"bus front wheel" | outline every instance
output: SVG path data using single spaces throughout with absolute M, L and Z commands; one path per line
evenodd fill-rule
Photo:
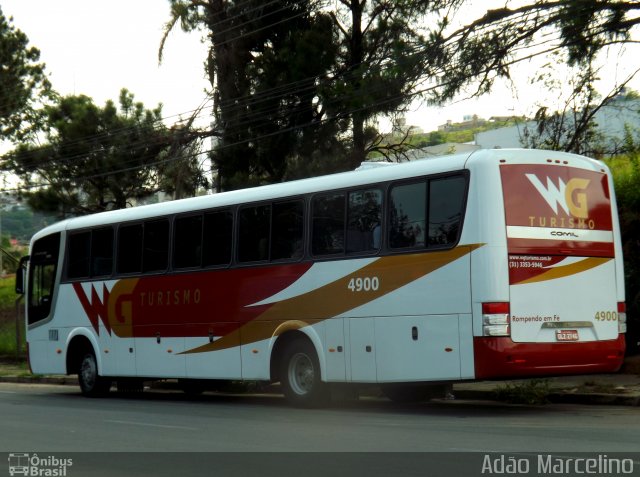
M 280 377 L 283 392 L 288 402 L 295 406 L 302 407 L 317 407 L 328 403 L 329 397 L 328 385 L 321 381 L 319 361 L 313 345 L 308 340 L 294 340 L 286 348 L 281 362 Z
M 111 386 L 111 381 L 102 376 L 99 375 L 97 361 L 93 351 L 87 351 L 81 360 L 78 372 L 78 379 L 82 394 L 88 397 L 99 397 L 105 395 L 109 390 Z

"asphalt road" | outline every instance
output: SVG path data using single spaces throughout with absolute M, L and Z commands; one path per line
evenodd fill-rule
M 445 401 L 402 407 L 385 400 L 368 400 L 340 404 L 327 409 L 305 410 L 289 408 L 281 397 L 265 395 L 232 396 L 211 394 L 190 398 L 178 392 L 147 392 L 135 397 L 112 396 L 105 399 L 89 399 L 81 396 L 77 388 L 70 386 L 28 385 L 1 383 L 0 388 L 0 452 L 38 454 L 44 456 L 74 454 L 77 464 L 64 475 L 148 475 L 189 475 L 188 467 L 202 465 L 217 470 L 213 475 L 245 475 L 252 463 L 258 466 L 256 475 L 269 475 L 267 461 L 274 460 L 274 475 L 289 475 L 285 468 L 304 468 L 302 475 L 332 475 L 377 475 L 396 475 L 386 467 L 402 468 L 402 475 L 439 475 L 424 472 L 424 465 L 437 465 L 419 461 L 424 452 L 433 461 L 464 461 L 466 453 L 474 453 L 473 468 L 480 466 L 478 459 L 487 453 L 510 454 L 528 458 L 539 453 L 562 455 L 632 453 L 640 451 L 640 409 L 630 407 L 561 405 L 530 407 L 487 402 Z M 330 471 L 342 458 L 350 461 L 338 467 L 342 472 Z M 240 463 L 245 467 L 241 474 L 233 473 L 234 466 Z M 118 473 L 110 473 L 111 467 L 118 468 Z M 635 466 L 640 454 L 634 454 Z M 135 455 L 130 452 L 151 453 Z

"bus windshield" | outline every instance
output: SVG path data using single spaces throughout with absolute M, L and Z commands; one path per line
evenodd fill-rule
M 56 233 L 40 239 L 34 243 L 30 261 L 28 294 L 27 307 L 28 305 L 27 314 L 28 324 L 32 324 L 48 317 L 51 311 L 51 307 L 53 296 L 60 244 L 60 234 Z

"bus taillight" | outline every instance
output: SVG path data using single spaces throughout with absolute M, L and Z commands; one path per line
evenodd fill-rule
M 618 316 L 618 329 L 619 333 L 626 333 L 627 329 L 626 320 L 626 303 L 624 302 L 618 302 L 617 304 Z
M 509 302 L 490 302 L 482 304 L 483 336 L 491 337 L 502 336 L 510 336 L 510 306 Z

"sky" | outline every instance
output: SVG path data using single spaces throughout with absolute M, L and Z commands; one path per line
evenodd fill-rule
M 162 0 L 2 0 L 1 7 L 5 16 L 14 18 L 13 25 L 27 35 L 31 44 L 39 49 L 54 88 L 63 95 L 82 94 L 89 96 L 99 105 L 110 99 L 117 100 L 121 88 L 126 88 L 149 109 L 163 102 L 163 116 L 170 125 L 200 106 L 206 98 L 205 90 L 208 86 L 203 67 L 207 48 L 202 42 L 200 32 L 184 33 L 176 26 L 165 44 L 163 61 L 158 65 L 158 50 L 164 25 L 169 18 L 169 1 Z M 460 99 L 444 107 L 428 107 L 417 102 L 406 115 L 408 125 L 416 125 L 429 132 L 449 120 L 461 122 L 464 116 L 476 114 L 483 119 L 493 116 L 531 113 L 532 103 L 543 93 L 528 86 L 526 77 L 537 68 L 534 64 L 524 64 L 516 69 L 516 80 L 522 88 L 515 97 L 510 88 L 499 83 L 492 94 L 475 100 Z M 474 15 L 480 13 L 491 5 L 484 0 L 471 2 Z M 385 130 L 386 124 L 381 121 L 380 127 Z
M 164 25 L 169 20 L 169 2 L 165 0 L 2 0 L 1 5 L 4 16 L 13 18 L 13 25 L 27 34 L 31 45 L 39 49 L 54 89 L 63 95 L 84 94 L 92 98 L 96 104 L 103 105 L 109 98 L 117 102 L 121 88 L 126 88 L 150 110 L 163 102 L 163 116 L 171 123 L 171 117 L 186 114 L 199 107 L 205 98 L 206 81 L 203 64 L 207 49 L 197 33 L 187 34 L 176 28 L 171 33 L 164 49 L 163 62 L 158 65 L 158 51 Z

